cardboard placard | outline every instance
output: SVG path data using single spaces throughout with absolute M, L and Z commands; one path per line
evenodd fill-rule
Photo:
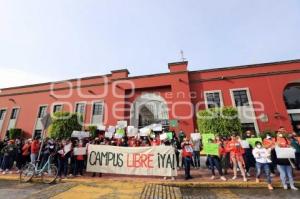
M 165 133 L 167 134 L 167 138 L 168 140 L 172 140 L 173 138 L 173 134 L 174 133 L 170 132 Z
M 160 135 L 160 140 L 166 140 L 167 138 L 167 134 L 165 133 L 161 134 Z
M 113 136 L 114 132 L 105 132 L 105 138 L 107 138 L 111 139 Z
M 154 131 L 162 131 L 162 124 L 153 124 L 152 129 Z
M 75 137 L 81 139 L 90 137 L 90 132 L 82 131 L 73 131 L 71 135 L 71 137 Z
M 71 151 L 72 145 L 72 143 L 70 143 L 64 146 L 64 154 L 66 154 Z
M 291 148 L 287 148 L 275 147 L 275 151 L 278 159 L 294 159 L 295 157 L 295 149 L 290 147 Z
M 100 131 L 105 131 L 106 130 L 106 126 L 99 124 L 101 125 L 97 125 L 97 129 Z
M 251 148 L 255 148 L 255 143 L 258 141 L 262 143 L 262 138 L 248 138 L 246 139 L 248 143 L 253 147 Z
M 140 136 L 149 136 L 151 131 L 151 129 L 147 128 L 143 128 L 139 130 L 140 132 Z
M 115 133 L 116 129 L 114 126 L 109 126 L 108 131 L 108 132 Z
M 193 141 L 197 141 L 200 140 L 200 133 L 193 133 L 191 134 L 191 138 Z
M 204 146 L 204 153 L 208 155 L 214 155 L 219 156 L 219 144 L 210 143 L 206 143 Z
M 202 141 L 203 145 L 207 144 L 209 139 L 213 139 L 214 140 L 215 139 L 215 135 L 213 134 L 202 134 Z
M 117 124 L 118 129 L 119 128 L 123 128 L 123 129 L 127 127 L 128 125 L 127 121 L 125 120 L 121 120 L 123 121 L 118 121 Z
M 74 155 L 86 155 L 87 149 L 86 151 L 86 147 L 75 147 L 73 150 Z
M 245 148 L 250 148 L 249 142 L 246 140 L 241 140 L 240 143 L 242 147 L 242 148 L 247 149 Z
M 117 129 L 115 134 L 123 135 L 122 136 L 122 138 L 125 134 L 125 129 L 120 128 L 118 129 Z
M 138 133 L 138 129 L 133 126 L 128 126 L 127 129 L 127 136 L 130 137 L 135 137 Z

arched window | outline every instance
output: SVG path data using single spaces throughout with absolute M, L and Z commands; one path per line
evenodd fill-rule
M 286 106 L 287 109 L 300 109 L 300 83 L 296 84 L 291 84 L 286 87 L 284 91 L 284 99 Z

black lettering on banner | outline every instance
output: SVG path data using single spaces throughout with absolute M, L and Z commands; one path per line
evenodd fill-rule
M 118 167 L 122 167 L 123 165 L 123 155 L 124 154 L 121 153 L 117 154 L 117 165 Z
M 101 152 L 101 159 L 99 165 L 102 166 L 103 162 L 103 158 L 104 160 L 107 159 L 108 156 L 107 153 L 105 153 Z
M 168 154 L 167 157 L 166 164 L 166 168 L 172 168 L 172 159 L 170 154 Z
M 157 154 L 158 158 L 158 168 L 160 168 L 160 154 L 159 153 Z
M 89 156 L 89 162 L 91 166 L 92 164 L 92 166 L 96 164 L 96 160 L 93 160 L 93 163 L 92 160 L 92 155 L 98 156 L 97 155 L 95 151 L 92 151 Z

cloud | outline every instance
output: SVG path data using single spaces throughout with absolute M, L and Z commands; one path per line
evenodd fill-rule
M 17 69 L 14 69 L 0 68 L 0 72 L 1 76 L 0 81 L 0 88 L 4 88 L 18 86 L 33 84 L 47 82 L 51 80 L 51 78 L 46 76 L 41 75 L 37 73 L 28 72 Z

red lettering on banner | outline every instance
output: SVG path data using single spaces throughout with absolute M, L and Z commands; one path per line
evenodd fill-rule
M 137 168 L 141 167 L 148 168 L 153 168 L 153 154 L 127 154 L 127 167 L 133 167 Z

